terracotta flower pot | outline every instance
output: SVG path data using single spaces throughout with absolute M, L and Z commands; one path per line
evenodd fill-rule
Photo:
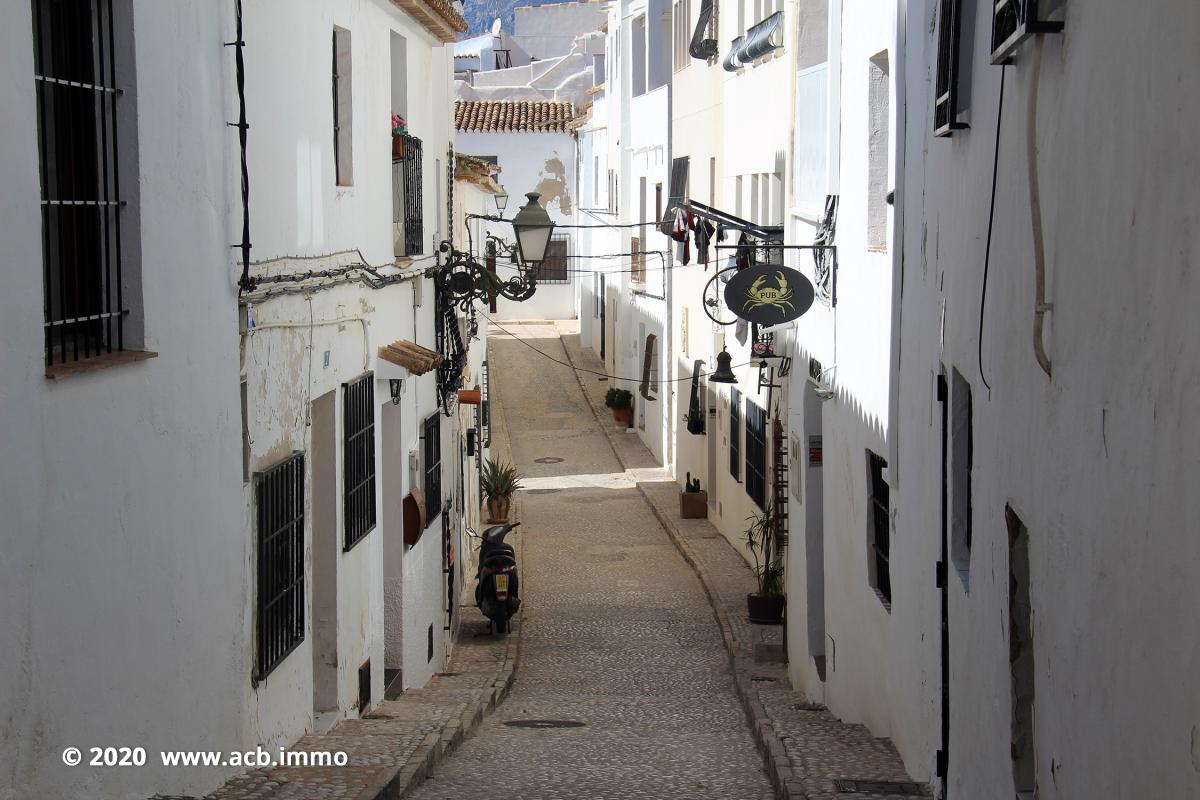
M 631 407 L 629 408 L 616 408 L 612 409 L 613 417 L 616 422 L 627 428 L 631 426 L 633 411 Z
M 779 594 L 763 594 L 755 592 L 747 595 L 747 604 L 750 622 L 760 624 L 781 624 L 786 601 L 785 595 Z
M 478 405 L 481 403 L 481 397 L 482 393 L 481 389 L 461 389 L 458 393 L 458 400 L 459 404 Z
M 404 139 L 399 135 L 393 133 L 392 140 L 392 157 L 394 160 L 403 158 L 404 154 Z
M 489 517 L 488 524 L 502 524 L 507 522 L 511 504 L 509 500 L 493 499 L 487 500 L 487 508 Z

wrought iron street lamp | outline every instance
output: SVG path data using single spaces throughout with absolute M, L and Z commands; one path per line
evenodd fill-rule
M 528 268 L 536 269 L 544 259 L 555 223 L 551 220 L 547 212 L 539 203 L 540 193 L 530 192 L 525 195 L 529 202 L 520 208 L 512 222 L 522 263 Z
M 494 195 L 494 199 L 498 214 L 502 216 L 507 205 L 509 196 L 502 186 L 500 187 L 500 191 Z

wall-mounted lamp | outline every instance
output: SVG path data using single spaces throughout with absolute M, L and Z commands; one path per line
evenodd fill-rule
M 555 224 L 539 202 L 541 193 L 531 192 L 526 194 L 529 203 L 521 207 L 512 222 L 522 263 L 529 268 L 536 268 L 544 259 Z
M 509 196 L 502 186 L 499 192 L 494 195 L 494 199 L 498 213 L 501 217 L 505 210 L 509 197 Z
M 401 393 L 403 389 L 403 379 L 389 379 L 389 385 L 391 398 L 393 405 L 399 405 L 401 400 Z

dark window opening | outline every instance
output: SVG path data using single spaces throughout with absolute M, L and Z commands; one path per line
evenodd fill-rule
M 760 509 L 765 510 L 767 497 L 766 486 L 767 453 L 766 436 L 766 412 L 754 403 L 746 402 L 745 463 L 745 487 L 747 493 Z
M 114 8 L 111 0 L 75 3 L 34 0 L 32 10 L 43 238 L 44 354 L 48 366 L 124 350 L 128 343 L 130 307 L 125 296 L 130 276 L 122 276 L 122 220 L 125 205 L 120 192 L 117 124 L 122 89 L 117 84 Z
M 369 373 L 354 382 L 343 385 L 344 415 L 343 491 L 344 507 L 344 549 L 348 551 L 368 534 L 376 525 L 375 446 L 374 431 L 375 425 L 374 374 Z
M 360 715 L 367 711 L 370 705 L 371 699 L 371 664 L 369 658 L 365 663 L 360 666 L 358 670 L 358 692 L 357 709 Z
M 431 662 L 433 660 L 434 652 L 434 629 L 433 624 L 429 624 L 427 632 L 427 661 Z
M 952 372 L 951 403 L 951 559 L 963 582 L 967 583 L 970 564 L 972 540 L 973 405 L 970 385 L 955 368 Z
M 570 278 L 568 263 L 569 237 L 565 235 L 554 235 L 548 244 L 545 256 L 538 268 L 538 282 L 544 284 L 561 284 L 568 283 Z
M 741 392 L 735 388 L 731 388 L 730 407 L 729 454 L 729 467 L 730 473 L 735 480 L 740 480 L 741 456 Z
M 1005 516 L 1008 533 L 1009 561 L 1009 633 L 1011 689 L 1011 754 L 1015 793 L 1022 800 L 1035 797 L 1036 783 L 1035 746 L 1034 742 L 1035 680 L 1033 613 L 1031 605 L 1029 543 L 1028 530 L 1010 506 L 1006 506 Z
M 442 511 L 442 494 L 441 443 L 440 439 L 441 427 L 441 412 L 435 412 L 424 420 L 422 437 L 423 441 L 424 491 L 427 516 L 427 529 Z
M 301 452 L 266 470 L 257 474 L 254 481 L 257 546 L 257 595 L 255 680 L 262 680 L 303 641 L 305 632 L 305 497 L 305 459 Z
M 868 469 L 869 540 L 871 556 L 869 575 L 871 585 L 877 592 L 886 607 L 890 608 L 892 597 L 890 577 L 890 490 L 884 473 L 888 463 L 880 456 L 868 450 Z

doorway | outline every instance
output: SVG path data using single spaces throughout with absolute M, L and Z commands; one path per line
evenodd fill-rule
M 337 392 L 333 391 L 314 399 L 311 410 L 312 492 L 312 555 L 313 713 L 337 712 L 339 708 L 338 675 L 338 568 L 341 550 L 337 520 L 338 490 L 337 465 Z
M 805 524 L 806 602 L 808 648 L 821 681 L 826 681 L 826 627 L 824 581 L 823 483 L 823 402 L 816 392 L 817 387 L 811 380 L 805 383 L 804 422 L 804 453 L 796 455 L 805 459 L 805 500 L 804 504 Z M 810 368 L 810 375 L 821 373 L 818 365 Z
M 600 323 L 599 327 L 600 331 L 600 343 L 599 352 L 602 362 L 605 358 L 606 354 L 606 281 L 603 275 L 598 274 L 599 292 Z
M 403 510 L 405 477 L 407 470 L 407 455 L 403 445 L 402 428 L 402 405 L 384 402 L 380 410 L 382 476 L 380 476 L 383 546 L 384 648 L 385 683 L 390 684 L 403 666 L 403 583 Z

